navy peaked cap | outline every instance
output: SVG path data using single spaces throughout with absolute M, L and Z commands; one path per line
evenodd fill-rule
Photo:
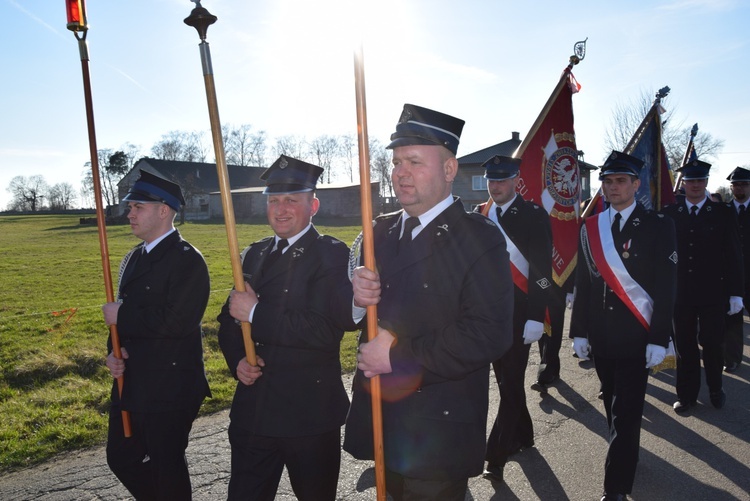
M 521 159 L 499 155 L 496 155 L 484 162 L 482 166 L 485 170 L 485 177 L 489 180 L 503 180 L 516 177 L 519 173 L 520 169 Z
M 682 173 L 682 180 L 694 180 L 707 179 L 709 176 L 709 171 L 712 165 L 705 162 L 695 159 L 675 170 Z
M 401 146 L 414 145 L 437 145 L 444 146 L 455 155 L 458 147 L 461 134 L 465 121 L 433 110 L 410 104 L 405 104 L 394 133 L 390 136 L 391 142 L 386 148 L 391 149 Z
M 600 180 L 604 178 L 605 176 L 613 174 L 627 174 L 638 178 L 644 163 L 643 161 L 633 156 L 617 151 L 613 150 L 601 168 L 599 175 Z
M 266 187 L 263 194 L 281 194 L 309 192 L 315 190 L 318 178 L 323 173 L 324 169 L 320 167 L 282 154 L 259 178 L 266 181 Z
M 182 192 L 179 185 L 144 170 L 140 170 L 140 176 L 123 199 L 123 201 L 156 202 L 164 203 L 176 211 L 179 211 L 181 206 L 186 204 Z
M 742 167 L 736 167 L 730 174 L 727 178 L 730 182 L 741 181 L 750 181 L 750 170 L 746 169 Z

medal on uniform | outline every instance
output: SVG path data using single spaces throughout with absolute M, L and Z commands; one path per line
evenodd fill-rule
M 629 239 L 628 241 L 623 244 L 623 251 L 622 256 L 624 259 L 628 259 L 630 257 L 629 248 L 631 244 L 632 240 L 633 239 Z

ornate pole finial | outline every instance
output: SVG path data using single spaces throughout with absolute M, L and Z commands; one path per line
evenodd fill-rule
M 189 17 L 184 19 L 185 24 L 192 26 L 197 30 L 201 40 L 205 41 L 207 34 L 207 30 L 210 25 L 216 22 L 217 17 L 213 15 L 206 9 L 202 6 L 200 0 L 189 0 L 197 5 L 192 11 Z
M 585 40 L 574 43 L 574 50 L 573 48 L 574 54 L 570 58 L 570 62 L 572 65 L 576 65 L 585 58 L 586 44 L 588 37 Z

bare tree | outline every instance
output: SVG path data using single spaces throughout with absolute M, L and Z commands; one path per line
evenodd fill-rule
M 126 154 L 122 151 L 111 152 L 113 150 L 99 150 L 100 164 L 99 173 L 102 195 L 107 205 L 115 205 L 119 204 L 119 196 L 117 184 L 129 170 L 128 158 Z M 102 160 L 103 152 L 109 152 L 110 154 L 106 156 L 106 160 Z
M 46 196 L 48 189 L 48 185 L 42 176 L 38 175 L 33 175 L 28 177 L 22 176 L 16 176 L 12 178 L 7 190 L 13 197 L 8 207 L 9 210 L 26 211 L 37 212 L 43 208 L 43 200 Z
M 256 133 L 251 132 L 252 127 L 248 124 L 244 124 L 237 127 L 226 125 L 222 126 L 222 133 L 224 141 L 226 154 L 226 160 L 228 164 L 244 166 L 257 166 L 261 167 L 265 166 L 265 133 L 263 130 Z
M 50 210 L 65 210 L 75 208 L 75 191 L 73 185 L 66 182 L 53 185 L 49 190 L 48 195 L 48 205 Z
M 370 165 L 371 175 L 374 180 L 380 181 L 381 196 L 394 197 L 394 192 L 390 173 L 392 168 L 391 159 L 391 155 L 385 147 L 376 139 L 369 140 L 370 160 Z
M 343 172 L 348 173 L 349 181 L 353 183 L 354 177 L 354 163 L 358 146 L 358 144 L 353 135 L 342 135 L 339 139 L 340 156 L 342 157 L 344 167 Z
M 127 158 L 128 170 L 132 169 L 137 162 L 142 156 L 140 153 L 140 147 L 128 142 L 120 147 L 120 151 L 124 152 Z
M 339 144 L 336 137 L 327 135 L 323 135 L 315 138 L 308 144 L 309 152 L 313 163 L 323 168 L 325 173 L 323 175 L 326 182 L 330 184 L 332 180 L 334 167 L 334 162 L 340 150 Z
M 617 104 L 613 111 L 609 127 L 605 133 L 605 145 L 608 150 L 623 150 L 627 145 L 653 105 L 655 92 L 643 91 L 637 99 L 624 103 Z M 661 115 L 662 125 L 662 139 L 672 170 L 680 166 L 689 141 L 692 124 L 685 125 L 685 120 L 676 118 L 674 109 L 669 109 Z M 706 159 L 714 158 L 723 150 L 724 142 L 699 129 L 698 133 L 694 139 L 694 147 L 699 158 Z M 664 107 L 669 108 L 665 102 L 666 98 L 661 102 Z
M 307 160 L 305 144 L 305 140 L 296 136 L 290 135 L 282 136 L 276 139 L 276 143 L 273 148 L 273 151 L 275 156 L 274 160 L 275 162 L 277 156 L 284 155 L 301 160 Z
M 173 161 L 200 162 L 206 162 L 208 151 L 207 147 L 204 143 L 204 132 L 171 131 L 162 136 L 161 140 L 154 144 L 151 149 L 153 157 L 157 159 Z

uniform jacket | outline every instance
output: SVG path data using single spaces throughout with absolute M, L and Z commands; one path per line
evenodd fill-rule
M 743 296 L 744 286 L 741 248 L 736 213 L 726 204 L 706 200 L 693 223 L 685 201 L 665 207 L 662 212 L 674 220 L 676 229 L 679 259 L 678 272 L 677 304 L 698 306 L 717 305 L 727 305 L 729 296 Z
M 141 255 L 142 244 L 136 247 L 120 283 L 119 294 L 122 304 L 118 311 L 117 326 L 121 344 L 128 352 L 122 398 L 122 408 L 129 411 L 142 412 L 156 412 L 195 408 L 210 392 L 204 369 L 201 322 L 208 300 L 210 289 L 208 269 L 201 253 L 182 238 L 178 231 L 174 231 L 158 244 L 150 253 Z M 118 390 L 114 384 L 112 394 L 113 402 L 119 402 Z
M 267 270 L 262 272 L 263 263 L 273 247 L 275 238 L 270 237 L 252 244 L 243 251 L 243 274 L 260 298 L 252 322 L 252 337 L 256 345 L 256 354 L 264 360 L 263 375 L 250 387 L 238 381 L 230 416 L 233 424 L 258 435 L 274 437 L 291 437 L 318 434 L 335 429 L 343 425 L 349 402 L 341 377 L 340 344 L 344 332 L 330 321 L 329 300 L 332 292 L 346 284 L 351 287 L 347 274 L 348 248 L 344 243 L 331 237 L 320 234 L 312 227 Z M 219 316 L 219 342 L 230 370 L 236 378 L 236 366 L 245 356 L 240 324 L 231 317 L 226 303 Z
M 493 223 L 482 215 L 465 212 L 460 199 L 456 201 L 426 226 L 402 253 L 398 251 L 402 211 L 378 217 L 374 229 L 375 259 L 381 280 L 381 299 L 377 307 L 379 324 L 393 333 L 397 339 L 390 351 L 391 373 L 381 375 L 385 461 L 388 468 L 407 477 L 430 479 L 458 479 L 481 474 L 484 461 L 490 363 L 503 355 L 512 344 L 512 319 L 513 289 L 504 239 Z M 353 385 L 352 405 L 347 420 L 344 449 L 359 459 L 372 459 L 371 399 L 368 392 L 369 382 L 358 369 Z M 349 284 L 342 295 L 340 317 L 351 320 L 352 289 Z
M 746 209 L 742 215 L 738 215 L 737 218 L 743 258 L 744 280 L 744 293 L 746 298 L 750 296 L 750 209 Z M 733 201 L 729 205 L 733 211 L 737 212 Z M 746 304 L 750 305 L 746 300 Z
M 619 241 L 615 241 L 619 254 L 623 255 L 627 246 L 628 257 L 621 258 L 628 273 L 653 299 L 653 312 L 649 331 L 645 329 L 629 309 L 606 284 L 596 269 L 592 267 L 588 246 L 579 238 L 578 260 L 575 285 L 576 291 L 571 320 L 570 337 L 588 338 L 594 357 L 626 359 L 645 358 L 647 344 L 655 344 L 667 347 L 672 331 L 672 319 L 675 297 L 675 286 L 677 271 L 677 255 L 674 223 L 668 217 L 646 209 L 638 203 L 622 229 Z M 598 217 L 609 217 L 606 211 Z
M 518 194 L 500 220 L 503 230 L 529 263 L 528 294 L 524 293 L 519 287 L 514 286 L 514 333 L 521 341 L 526 320 L 544 322 L 552 281 L 551 277 L 552 241 L 551 228 L 548 213 L 538 205 L 525 200 Z M 483 213 L 486 203 L 477 207 L 476 212 Z

